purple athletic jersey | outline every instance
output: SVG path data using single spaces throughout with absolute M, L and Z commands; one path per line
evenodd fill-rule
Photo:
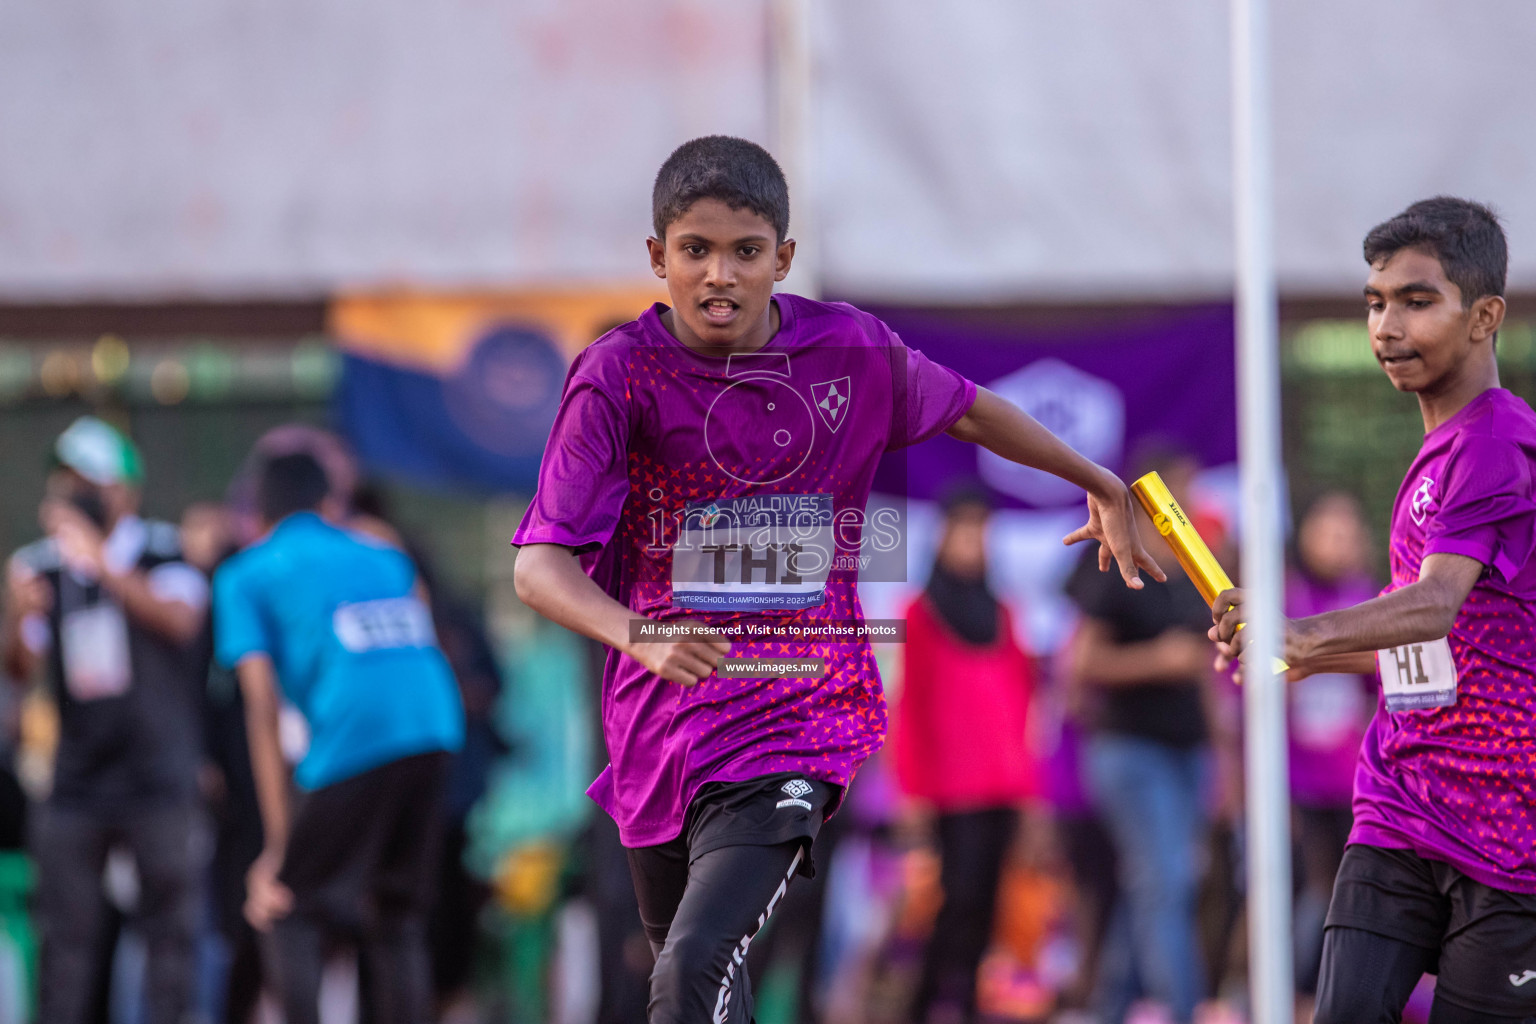
M 1397 496 L 1391 527 L 1391 590 L 1417 582 L 1424 558 L 1439 552 L 1472 557 L 1487 567 L 1457 616 L 1448 640 L 1455 676 L 1454 702 L 1413 710 L 1389 711 L 1384 693 L 1364 742 L 1355 784 L 1353 842 L 1410 850 L 1427 858 L 1445 861 L 1479 882 L 1508 891 L 1536 894 L 1536 480 L 1536 412 L 1505 389 L 1490 389 L 1428 435 Z M 1403 657 L 1400 692 L 1427 674 L 1409 649 L 1397 648 Z M 1399 679 L 1398 661 L 1388 655 L 1382 670 Z
M 758 352 L 719 359 L 698 355 L 672 337 L 661 322 L 662 304 L 593 343 L 572 364 L 535 495 L 513 544 L 551 543 L 578 549 L 593 580 L 637 615 L 657 622 L 687 618 L 715 625 L 861 623 L 856 587 L 860 560 L 870 545 L 892 540 L 895 521 L 865 518 L 872 480 L 881 455 L 945 431 L 971 408 L 976 386 L 906 347 L 882 322 L 849 306 L 779 295 L 780 331 Z M 825 658 L 826 671 L 818 677 L 708 678 L 689 688 L 660 679 L 629 657 L 610 650 L 603 674 L 602 719 L 611 762 L 588 792 L 618 823 L 627 847 L 660 844 L 680 835 L 687 805 L 700 785 L 793 770 L 843 787 L 885 737 L 886 707 L 872 649 L 862 640 L 733 639 L 730 658 Z

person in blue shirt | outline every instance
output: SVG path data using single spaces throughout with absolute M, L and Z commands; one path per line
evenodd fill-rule
M 357 942 L 371 988 L 364 995 L 376 1024 L 423 1024 L 430 1016 L 430 980 L 423 925 L 431 898 L 441 801 L 449 756 L 463 741 L 463 713 L 457 686 L 438 646 L 416 571 L 405 553 L 332 523 L 326 473 L 310 454 L 273 457 L 261 470 L 257 499 L 266 534 L 222 566 L 214 579 L 215 655 L 239 677 L 264 832 L 263 851 L 247 875 L 246 916 L 257 929 L 270 934 L 288 1024 L 318 1024 L 318 995 L 325 948 L 337 935 Z M 309 729 L 308 746 L 292 775 L 300 796 L 290 809 L 289 781 L 279 732 L 280 696 L 302 715 Z

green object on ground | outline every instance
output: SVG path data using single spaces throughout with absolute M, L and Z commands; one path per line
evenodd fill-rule
M 10 955 L 19 971 L 22 990 L 11 997 L 0 991 L 0 999 L 15 998 L 16 1003 L 8 1007 L 0 1006 L 0 1019 L 33 1020 L 36 1014 L 36 999 L 37 945 L 28 908 L 29 897 L 35 883 L 35 869 L 29 857 L 20 851 L 0 852 L 0 957 Z

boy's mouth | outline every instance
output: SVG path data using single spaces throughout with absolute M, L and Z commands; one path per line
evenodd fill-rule
M 1385 367 L 1402 365 L 1419 357 L 1416 352 L 1411 350 L 1402 352 L 1384 353 L 1378 355 L 1378 361 Z
M 713 325 L 726 325 L 733 320 L 739 309 L 739 305 L 732 300 L 720 298 L 710 298 L 700 303 L 700 308 L 706 320 Z

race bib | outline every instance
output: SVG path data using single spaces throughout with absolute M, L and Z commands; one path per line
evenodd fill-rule
M 1399 712 L 1451 706 L 1457 702 L 1457 671 L 1447 638 L 1426 643 L 1405 645 L 1378 651 L 1376 657 L 1384 692 L 1387 709 L 1392 712 Z
M 688 505 L 672 562 L 673 603 L 680 607 L 708 611 L 798 610 L 824 603 L 826 583 L 836 551 L 831 494 L 781 494 L 693 502 Z
M 429 610 L 416 597 L 400 597 L 345 604 L 337 608 L 333 615 L 334 632 L 344 648 L 354 653 L 394 649 L 428 647 L 435 643 L 435 634 Z
M 61 638 L 65 685 L 71 697 L 79 702 L 124 695 L 131 685 L 131 664 L 127 623 L 120 608 L 113 604 L 100 604 L 63 615 L 61 627 Z

